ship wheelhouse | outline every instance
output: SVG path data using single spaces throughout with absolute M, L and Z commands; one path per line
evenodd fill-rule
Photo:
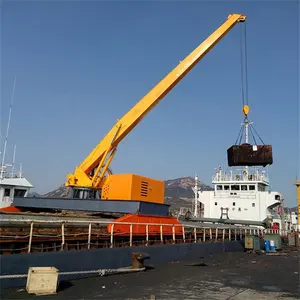
M 266 220 L 271 220 L 279 219 L 278 213 L 278 209 L 282 203 L 282 195 L 276 191 L 271 191 L 267 174 L 264 168 L 260 169 L 257 167 L 252 168 L 246 167 L 242 169 L 231 170 L 227 173 L 225 172 L 219 167 L 213 177 L 212 182 L 214 189 L 213 191 L 198 191 L 198 199 L 201 210 L 201 217 L 208 218 L 222 218 L 235 220 L 248 221 L 263 222 Z

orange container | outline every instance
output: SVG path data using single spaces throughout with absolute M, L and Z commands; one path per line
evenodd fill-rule
M 102 192 L 101 197 L 104 200 L 129 200 L 149 202 L 164 204 L 164 182 L 141 176 L 133 174 L 113 174 L 108 177 L 105 183 L 102 188 Z
M 160 223 L 162 225 L 162 229 L 163 235 L 173 235 L 173 225 L 178 225 L 174 227 L 175 235 L 182 235 L 183 233 L 182 225 L 176 218 L 168 216 L 167 217 L 161 216 L 155 216 L 141 215 L 129 214 L 114 220 L 114 226 L 112 229 L 112 224 L 108 224 L 108 232 L 111 233 L 113 229 L 113 231 L 114 234 L 130 235 L 130 224 L 118 224 L 119 222 L 138 223 L 142 223 L 144 224 L 132 225 L 132 234 L 142 236 L 140 235 L 146 236 L 146 224 L 148 224 L 148 235 L 159 235 L 161 231 Z M 158 225 L 151 225 L 156 224 Z

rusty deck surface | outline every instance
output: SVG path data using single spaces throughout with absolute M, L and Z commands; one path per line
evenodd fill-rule
M 285 251 L 286 255 L 282 256 L 270 256 L 237 252 L 233 253 L 226 253 L 200 258 L 196 261 L 182 262 L 174 262 L 158 266 L 141 273 L 125 274 L 88 278 L 66 282 L 61 281 L 57 295 L 38 296 L 38 299 L 72 299 L 76 300 L 103 299 L 190 299 L 242 300 L 255 299 L 268 300 L 283 299 L 287 300 L 300 299 L 299 282 L 299 252 L 290 249 Z M 0 299 L 32 299 L 36 297 L 21 289 L 3 291 Z

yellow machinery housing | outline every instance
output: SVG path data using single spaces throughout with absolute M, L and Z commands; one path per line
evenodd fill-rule
M 150 202 L 162 204 L 164 203 L 164 182 L 149 178 L 133 174 L 113 174 L 108 177 L 103 186 L 102 189 L 101 199 L 106 200 L 110 199 L 115 200 L 132 200 Z

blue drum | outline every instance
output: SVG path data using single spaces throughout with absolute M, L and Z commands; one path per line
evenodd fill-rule
M 270 241 L 269 240 L 265 240 L 265 251 L 268 252 L 270 251 Z

